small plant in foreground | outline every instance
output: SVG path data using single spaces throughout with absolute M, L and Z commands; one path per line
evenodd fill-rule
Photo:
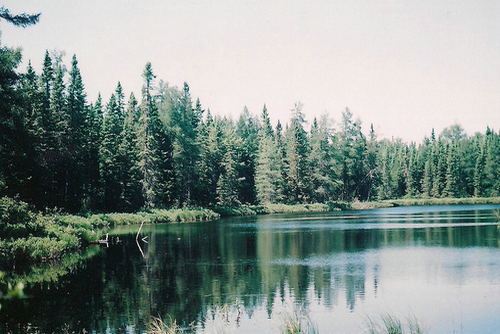
M 153 318 L 151 323 L 149 326 L 148 333 L 151 334 L 173 334 L 184 333 L 184 330 L 178 325 L 177 325 L 176 321 L 171 319 L 168 323 L 164 321 L 159 317 L 154 317 L 156 318 Z
M 405 327 L 401 321 L 401 320 L 391 315 L 383 315 L 381 317 L 382 325 L 376 323 L 369 318 L 368 320 L 369 324 L 368 333 L 373 334 L 402 334 L 406 333 L 415 334 L 423 334 L 424 332 L 422 327 L 414 317 L 408 318 L 407 323 L 408 332 L 405 331 Z
M 295 306 L 292 311 L 283 313 L 282 318 L 282 322 L 280 328 L 280 333 L 285 334 L 297 334 L 301 333 L 314 334 L 318 334 L 319 332 L 315 324 L 311 320 L 307 311 L 303 307 L 299 306 Z

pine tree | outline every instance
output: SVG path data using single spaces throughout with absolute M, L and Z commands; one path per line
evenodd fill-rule
M 368 191 L 367 196 L 367 200 L 370 201 L 378 186 L 379 180 L 378 168 L 377 161 L 377 156 L 379 147 L 377 141 L 377 137 L 373 127 L 373 122 L 370 126 L 370 130 L 369 141 L 367 142 L 366 159 L 366 165 L 368 173 L 367 180 L 367 187 Z
M 196 144 L 197 131 L 196 127 L 199 121 L 199 116 L 193 112 L 191 95 L 187 83 L 184 83 L 184 89 L 182 95 L 176 108 L 172 110 L 171 122 L 170 126 L 174 134 L 173 149 L 173 161 L 176 174 L 175 178 L 177 182 L 176 187 L 177 193 L 176 195 L 179 206 L 192 204 L 194 188 L 196 183 L 197 177 L 196 162 L 199 157 L 198 147 Z M 201 104 L 197 107 L 201 108 Z
M 275 181 L 276 191 L 276 201 L 279 203 L 285 203 L 288 192 L 288 181 L 286 173 L 286 165 L 285 161 L 286 157 L 286 150 L 285 139 L 282 133 L 283 133 L 281 122 L 278 119 L 275 131 L 275 141 L 277 152 L 276 169 L 278 172 L 278 176 Z
M 365 199 L 368 193 L 367 182 L 367 178 L 369 174 L 366 170 L 365 162 L 366 150 L 366 139 L 361 131 L 361 123 L 358 119 L 355 123 L 352 118 L 353 116 L 350 110 L 347 108 L 342 113 L 342 121 L 339 136 L 339 149 L 341 154 L 340 169 L 340 179 L 342 183 L 341 188 L 341 200 L 349 201 L 357 198 L 361 200 Z
M 143 97 L 140 109 L 141 115 L 139 119 L 138 136 L 138 149 L 139 159 L 138 163 L 141 174 L 142 182 L 142 192 L 145 205 L 148 209 L 160 206 L 167 206 L 171 204 L 173 200 L 172 151 L 172 143 L 170 137 L 167 132 L 159 117 L 158 109 L 151 93 L 153 89 L 152 82 L 155 77 L 153 73 L 151 63 L 147 62 L 143 74 L 145 82 L 143 89 Z
M 330 131 L 328 115 L 324 114 L 319 125 L 315 117 L 310 134 L 310 152 L 308 158 L 308 164 L 310 169 L 309 192 L 311 195 L 311 201 L 314 202 L 324 203 L 333 199 L 335 192 L 335 185 L 333 171 L 332 160 L 329 143 L 331 135 Z
M 69 133 L 69 118 L 66 109 L 66 103 L 65 86 L 63 81 L 64 73 L 62 68 L 58 66 L 55 70 L 55 78 L 53 84 L 51 95 L 49 124 L 47 129 L 48 145 L 47 163 L 49 172 L 51 172 L 50 179 L 51 186 L 49 192 L 51 196 L 49 207 L 66 207 L 68 199 L 68 185 L 70 162 L 67 142 Z
M 22 125 L 26 132 L 26 136 L 23 150 L 26 155 L 26 164 L 24 168 L 26 173 L 25 196 L 26 200 L 40 208 L 46 207 L 45 182 L 45 177 L 46 167 L 43 159 L 46 148 L 44 140 L 45 136 L 44 117 L 42 103 L 42 95 L 38 85 L 39 80 L 29 60 L 26 74 L 21 76 L 21 86 L 17 89 L 21 92 L 20 99 L 20 103 L 18 106 L 20 116 L 23 120 Z
M 108 102 L 104 119 L 102 133 L 102 143 L 100 147 L 100 170 L 103 187 L 103 196 L 104 210 L 108 212 L 116 212 L 120 206 L 120 195 L 122 192 L 121 179 L 120 153 L 118 148 L 122 140 L 121 134 L 122 130 L 120 119 L 120 111 L 116 101 L 116 96 L 114 93 Z
M 241 203 L 238 191 L 241 180 L 238 176 L 237 166 L 238 164 L 238 148 L 241 147 L 241 141 L 230 126 L 226 126 L 223 137 L 224 138 L 222 143 L 224 152 L 220 164 L 221 168 L 221 172 L 217 181 L 216 198 L 217 196 L 217 205 L 224 206 L 239 206 Z
M 82 206 L 82 200 L 86 197 L 89 190 L 89 185 L 85 183 L 89 167 L 86 158 L 88 157 L 87 146 L 85 145 L 87 133 L 90 131 L 87 125 L 87 117 L 88 109 L 86 103 L 86 97 L 76 55 L 73 55 L 71 66 L 67 97 L 67 111 L 69 115 L 69 131 L 66 143 L 69 155 L 69 164 L 67 172 L 68 178 L 67 177 L 68 196 L 65 208 L 73 212 L 78 211 Z
M 269 118 L 265 104 L 263 110 L 261 117 L 262 119 L 262 126 L 259 132 L 259 146 L 257 154 L 255 172 L 255 186 L 257 201 L 262 204 L 277 203 L 278 201 L 278 181 L 281 177 L 281 173 L 278 166 L 279 157 L 272 127 Z
M 378 164 L 379 165 L 380 183 L 377 189 L 377 196 L 378 200 L 383 200 L 392 198 L 392 190 L 391 185 L 392 181 L 390 172 L 391 168 L 390 164 L 391 162 L 391 157 L 389 153 L 389 143 L 385 142 L 381 147 L 380 152 L 380 156 Z
M 408 175 L 407 180 L 408 180 L 406 192 L 406 196 L 413 198 L 417 196 L 421 191 L 420 186 L 421 174 L 420 170 L 422 169 L 420 166 L 419 153 L 414 142 L 409 146 L 408 157 Z
M 9 10 L 8 10 L 4 6 L 0 7 L 0 18 L 1 18 L 10 23 L 16 26 L 24 28 L 28 26 L 36 24 L 39 20 L 41 14 L 40 13 L 36 14 L 31 14 L 23 13 L 15 15 L 11 14 Z
M 251 115 L 246 107 L 245 107 L 239 118 L 236 127 L 236 133 L 240 140 L 241 146 L 238 150 L 239 154 L 237 168 L 238 179 L 241 181 L 238 184 L 239 199 L 241 203 L 245 203 L 250 204 L 255 203 L 256 199 L 255 186 L 255 166 L 259 142 L 258 138 L 259 128 L 258 120 Z
M 89 131 L 86 138 L 87 154 L 86 160 L 87 162 L 87 178 L 86 183 L 88 187 L 85 198 L 83 199 L 84 211 L 88 211 L 103 210 L 104 197 L 100 171 L 100 151 L 102 140 L 102 133 L 104 117 L 101 94 L 99 93 L 94 105 L 90 106 L 86 121 Z
M 197 184 L 197 203 L 206 206 L 212 206 L 216 204 L 216 197 L 212 195 L 217 193 L 217 183 L 222 172 L 220 162 L 222 159 L 222 141 L 224 136 L 222 121 L 218 116 L 213 119 L 208 109 L 206 120 L 202 125 L 197 140 L 197 145 L 200 151 L 200 156 L 197 164 L 197 168 L 199 172 Z
M 122 141 L 119 146 L 122 173 L 121 177 L 122 191 L 120 203 L 122 211 L 137 211 L 140 207 L 144 205 L 143 199 L 141 195 L 141 186 L 139 164 L 139 155 L 137 143 L 138 124 L 139 120 L 138 103 L 133 93 L 131 93 L 128 102 L 127 110 L 124 119 L 123 128 L 121 136 Z
M 474 186 L 474 196 L 479 197 L 484 196 L 484 182 L 485 176 L 484 172 L 486 161 L 486 156 L 488 148 L 487 147 L 487 140 L 483 138 L 482 144 L 480 148 L 480 151 L 477 157 L 476 162 L 474 173 L 474 180 L 473 178 Z
M 494 197 L 500 196 L 500 134 L 492 132 L 489 142 L 488 149 L 488 153 L 486 159 L 485 166 L 485 170 L 486 178 L 488 181 L 488 195 Z
M 446 165 L 447 165 L 446 176 L 446 185 L 443 191 L 443 197 L 459 197 L 460 193 L 459 186 L 459 162 L 456 153 L 457 150 L 455 142 L 453 142 L 450 147 L 448 151 L 448 155 Z
M 46 119 L 48 116 L 50 105 L 51 91 L 52 85 L 54 78 L 54 71 L 52 65 L 52 60 L 50 57 L 48 50 L 46 50 L 44 60 L 42 73 L 40 77 L 40 83 L 43 93 L 43 106 Z
M 304 115 L 302 111 L 302 103 L 296 103 L 292 113 L 291 125 L 286 134 L 286 169 L 289 193 L 288 194 L 289 202 L 294 203 L 306 203 L 310 197 L 308 190 L 309 178 L 310 180 L 308 161 L 309 145 L 306 132 L 303 127 L 305 123 Z

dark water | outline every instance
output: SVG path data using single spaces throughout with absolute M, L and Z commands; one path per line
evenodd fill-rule
M 428 333 L 500 333 L 500 239 L 493 211 L 500 206 L 467 206 L 412 207 L 354 212 L 300 215 L 281 215 L 225 220 L 209 223 L 144 226 L 137 244 L 136 240 L 137 226 L 118 229 L 113 232 L 112 243 L 88 259 L 53 278 L 56 282 L 30 283 L 24 291 L 31 297 L 23 300 L 0 301 L 0 333 L 43 332 L 144 333 L 151 318 L 176 319 L 177 323 L 198 332 L 277 333 L 285 315 L 296 309 L 304 310 L 321 333 L 365 333 L 370 319 L 378 320 L 383 314 L 391 314 L 405 322 L 408 317 L 415 317 Z M 146 236 L 147 244 L 139 239 Z

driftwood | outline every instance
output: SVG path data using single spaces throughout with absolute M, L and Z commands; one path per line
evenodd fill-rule
M 144 221 L 143 221 L 140 226 L 136 236 L 136 243 L 138 247 L 143 258 L 145 257 L 144 253 L 139 243 L 139 236 L 141 231 L 144 224 Z M 144 243 L 149 243 L 146 241 L 147 237 L 147 236 L 146 236 L 141 239 Z

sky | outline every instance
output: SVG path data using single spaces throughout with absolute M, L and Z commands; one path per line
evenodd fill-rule
M 1 45 L 23 48 L 23 62 L 19 70 L 24 72 L 30 59 L 37 73 L 41 72 L 45 50 L 66 52 L 65 61 L 69 69 L 72 55 L 76 53 L 89 102 L 95 102 L 99 91 L 107 102 L 120 80 L 127 97 L 131 92 L 141 97 L 142 72 L 146 63 L 151 62 L 156 78 L 182 88 L 184 81 L 189 84 L 192 97 L 200 99 L 203 107 L 212 113 L 237 118 L 245 106 L 255 115 L 259 116 L 265 103 L 272 121 L 288 122 L 295 103 L 301 102 L 308 123 L 327 112 L 338 128 L 343 110 L 347 107 L 362 121 L 363 132 L 368 133 L 371 122 L 379 138 L 400 138 L 407 142 L 420 142 L 435 129 L 437 135 L 446 127 L 456 123 L 462 125 L 468 135 L 485 131 L 487 126 L 500 131 L 500 0 L 377 0 L 144 0 L 96 0 L 76 1 L 54 0 L 5 0 L 1 3 L 12 12 L 42 13 L 39 24 L 24 29 L 16 28 L 0 20 Z

